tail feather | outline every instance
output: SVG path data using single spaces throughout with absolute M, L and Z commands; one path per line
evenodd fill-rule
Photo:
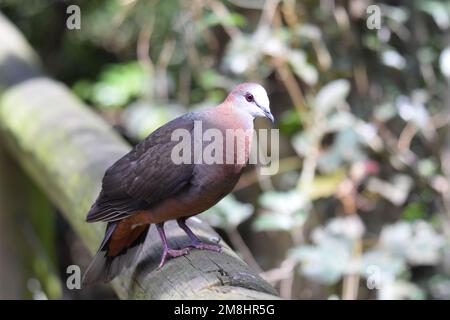
M 86 219 L 87 222 L 95 222 L 102 221 L 109 222 L 118 221 L 128 216 L 132 212 L 140 210 L 144 204 L 140 201 L 133 200 L 128 197 L 119 198 L 115 199 L 110 199 L 102 193 L 101 193 L 95 203 L 93 204 L 88 213 Z
M 120 273 L 123 269 L 128 267 L 134 263 L 138 258 L 147 235 L 150 226 L 149 224 L 134 242 L 129 246 L 113 257 L 108 255 L 108 245 L 111 237 L 119 222 L 112 222 L 108 223 L 104 238 L 95 256 L 83 275 L 82 285 L 84 286 L 98 282 L 109 282 Z

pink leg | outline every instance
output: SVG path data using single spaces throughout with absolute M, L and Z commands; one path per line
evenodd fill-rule
M 168 257 L 177 257 L 185 255 L 189 252 L 189 248 L 185 248 L 178 250 L 173 249 L 169 248 L 166 237 L 164 229 L 164 223 L 157 223 L 156 226 L 163 245 L 163 253 L 160 264 L 159 263 L 158 269 L 162 268 L 162 267 L 165 263 Z
M 186 218 L 182 218 L 177 220 L 179 227 L 183 229 L 189 237 L 191 241 L 190 247 L 193 247 L 202 250 L 208 250 L 218 252 L 222 251 L 221 250 L 221 246 L 216 244 L 208 244 L 201 241 L 186 224 Z

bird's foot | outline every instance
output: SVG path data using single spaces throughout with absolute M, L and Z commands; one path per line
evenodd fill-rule
M 169 257 L 173 258 L 182 256 L 188 254 L 190 249 L 188 248 L 183 248 L 183 249 L 176 250 L 178 249 L 165 249 L 162 256 L 161 261 L 158 267 L 158 269 L 161 269 Z
M 221 250 L 221 246 L 216 244 L 208 244 L 200 241 L 198 242 L 193 242 L 190 244 L 190 248 L 191 247 L 202 250 L 207 250 L 211 251 L 220 252 Z

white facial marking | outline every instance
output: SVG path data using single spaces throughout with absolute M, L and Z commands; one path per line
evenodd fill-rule
M 236 92 L 237 98 L 239 104 L 239 108 L 244 111 L 251 115 L 253 118 L 258 117 L 271 117 L 270 108 L 270 102 L 266 91 L 261 85 L 254 83 L 249 83 L 242 86 L 238 92 Z

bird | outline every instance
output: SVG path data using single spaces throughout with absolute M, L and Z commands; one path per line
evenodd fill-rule
M 263 86 L 257 83 L 243 83 L 233 88 L 222 103 L 217 106 L 186 113 L 158 128 L 107 169 L 103 177 L 101 191 L 87 214 L 86 221 L 90 223 L 97 222 L 107 223 L 104 237 L 97 252 L 85 272 L 83 278 L 83 285 L 99 282 L 109 282 L 120 273 L 125 267 L 129 267 L 139 254 L 151 225 L 155 225 L 162 243 L 163 252 L 158 268 L 162 268 L 168 259 L 185 255 L 193 248 L 203 250 L 220 251 L 220 245 L 206 243 L 199 239 L 186 223 L 186 219 L 206 211 L 233 190 L 248 162 L 252 136 L 248 136 L 243 145 L 232 140 L 231 157 L 235 160 L 240 154 L 245 160 L 210 164 L 193 161 L 178 163 L 172 161 L 172 151 L 179 141 L 174 141 L 171 134 L 177 129 L 192 133 L 197 122 L 201 122 L 203 132 L 212 128 L 224 134 L 228 130 L 253 130 L 255 117 L 262 117 L 274 122 L 267 93 Z M 179 227 L 186 233 L 190 240 L 190 246 L 179 249 L 171 248 L 168 243 L 164 229 L 164 223 L 170 220 L 176 220 Z M 230 156 L 229 149 L 224 150 L 222 157 Z

